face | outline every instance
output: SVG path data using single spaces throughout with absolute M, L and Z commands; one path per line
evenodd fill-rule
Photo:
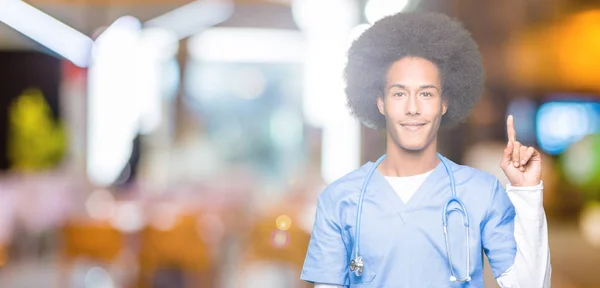
M 386 127 L 388 136 L 399 148 L 410 151 L 422 151 L 435 141 L 442 117 L 447 112 L 447 104 L 442 96 L 440 75 L 437 67 L 431 62 L 422 58 L 406 57 L 393 63 L 387 74 L 384 95 L 378 98 L 377 104 L 379 111 L 386 117 Z

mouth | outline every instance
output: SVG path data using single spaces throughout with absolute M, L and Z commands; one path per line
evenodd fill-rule
M 422 122 L 403 122 L 405 123 L 400 123 L 400 127 L 401 126 L 405 129 L 411 131 L 416 131 L 420 129 L 426 125 L 428 123 Z

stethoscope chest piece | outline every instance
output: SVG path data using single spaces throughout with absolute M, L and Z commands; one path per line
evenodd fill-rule
M 363 272 L 364 268 L 364 264 L 361 256 L 359 256 L 354 259 L 351 260 L 350 265 L 350 270 L 355 273 L 356 276 L 361 276 Z

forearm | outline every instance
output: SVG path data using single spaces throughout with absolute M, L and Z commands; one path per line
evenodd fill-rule
M 517 252 L 513 266 L 510 268 L 497 279 L 498 283 L 501 287 L 550 287 L 551 266 L 550 259 L 550 254 L 548 242 L 548 232 L 546 216 L 543 207 L 543 182 L 537 186 L 529 187 L 512 187 L 508 184 L 507 191 L 508 195 L 515 208 L 516 213 L 514 233 L 517 246 Z

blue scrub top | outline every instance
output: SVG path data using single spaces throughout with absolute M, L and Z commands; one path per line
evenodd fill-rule
M 438 165 L 407 203 L 403 202 L 381 173 L 375 170 L 364 197 L 361 223 L 360 254 L 364 262 L 364 273 L 359 277 L 349 271 L 349 263 L 353 256 L 358 199 L 363 181 L 374 163 L 369 162 L 331 184 L 319 195 L 315 221 L 301 277 L 304 281 L 360 287 L 483 287 L 483 253 L 487 254 L 494 276 L 498 277 L 513 265 L 516 253 L 516 243 L 514 237 L 514 226 L 515 210 L 503 187 L 493 175 L 467 166 L 459 165 L 445 158 L 455 178 L 457 196 L 464 202 L 470 218 L 470 269 L 471 281 L 466 283 L 450 283 L 450 274 L 442 221 L 443 206 L 451 195 L 450 180 L 442 163 Z M 466 277 L 466 250 L 465 232 L 460 213 L 455 211 L 447 217 L 453 268 L 458 278 Z M 453 203 L 448 210 L 452 209 L 457 203 Z

